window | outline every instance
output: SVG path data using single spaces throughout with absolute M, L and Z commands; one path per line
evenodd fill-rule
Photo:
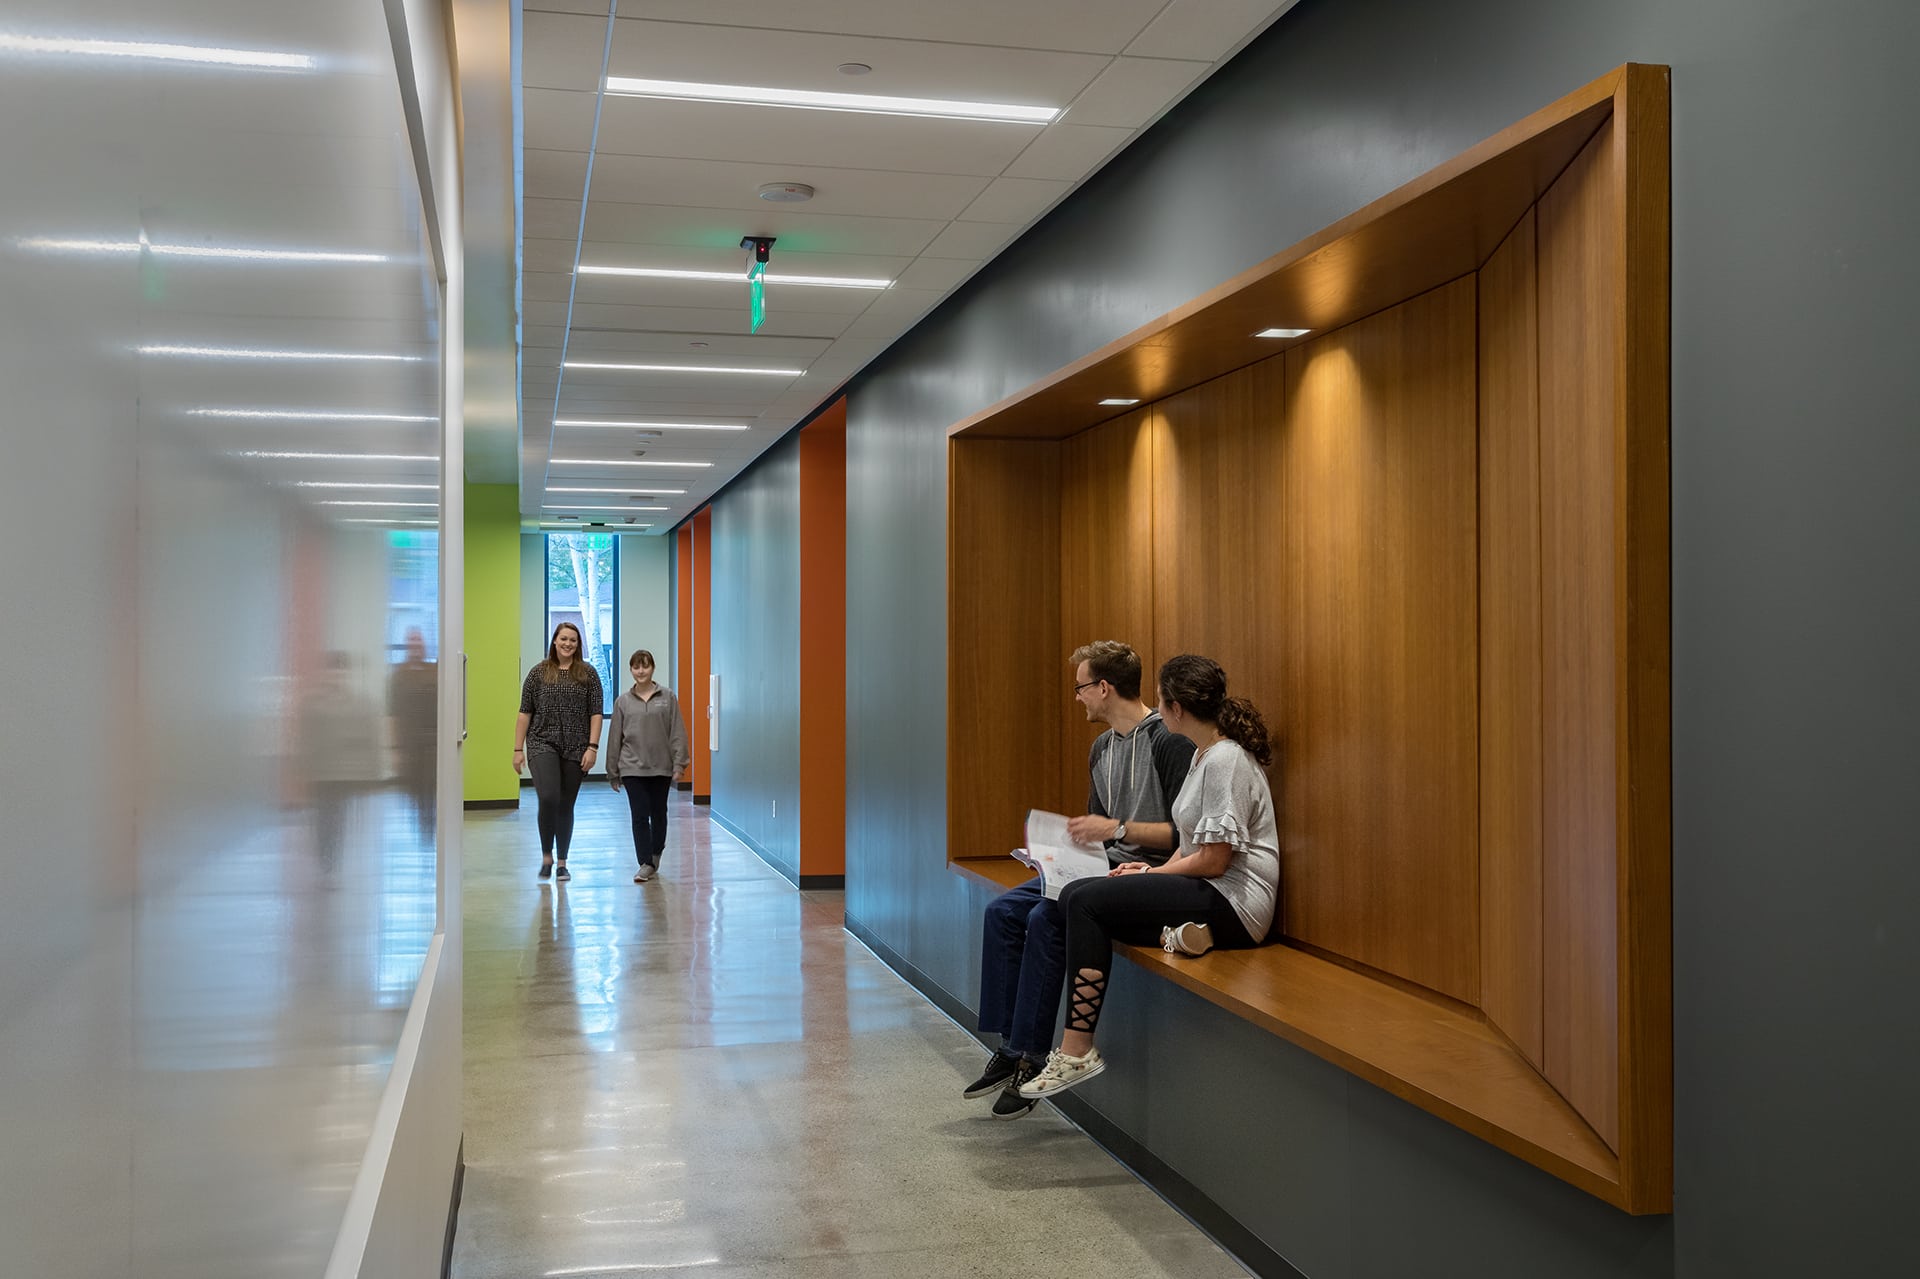
M 609 713 L 618 688 L 614 675 L 620 664 L 615 659 L 618 575 L 618 537 L 612 533 L 547 535 L 546 633 L 549 637 L 560 622 L 570 622 L 580 628 L 584 654 L 600 675 L 604 698 L 603 713 Z

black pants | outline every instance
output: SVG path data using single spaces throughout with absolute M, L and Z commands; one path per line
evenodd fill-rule
M 575 802 L 584 775 L 578 755 L 565 756 L 544 750 L 537 752 L 529 750 L 527 762 L 533 778 L 538 799 L 538 823 L 543 859 L 553 856 L 557 847 L 557 858 L 563 862 L 567 859 L 573 827 Z
M 669 776 L 623 776 L 620 780 L 631 810 L 634 845 L 639 864 L 658 867 L 663 853 L 667 830 L 667 807 L 673 779 Z
M 1157 945 L 1161 928 L 1188 922 L 1206 923 L 1210 928 L 1216 949 L 1248 948 L 1257 945 L 1225 896 L 1205 878 L 1155 874 L 1134 874 L 1074 881 L 1064 888 L 1058 901 L 1066 917 L 1067 984 L 1069 992 L 1068 1029 L 1092 1033 L 1098 1018 L 1115 940 L 1138 945 Z

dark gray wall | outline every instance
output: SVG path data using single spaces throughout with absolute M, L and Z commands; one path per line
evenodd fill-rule
M 797 875 L 799 798 L 799 475 L 797 433 L 772 448 L 714 504 L 711 547 L 712 631 L 711 670 L 721 676 L 721 748 L 712 755 L 711 811 L 746 838 L 763 857 Z
M 1920 8 L 1903 3 L 1784 3 L 1779 0 L 1455 0 L 1307 0 L 862 375 L 849 398 L 849 915 L 933 982 L 972 1005 L 981 894 L 944 870 L 945 426 L 1194 296 L 1627 60 L 1673 66 L 1673 473 L 1677 1207 L 1673 1218 L 1631 1219 L 1171 987 L 1122 968 L 1103 1033 L 1115 1069 L 1085 1091 L 1095 1106 L 1316 1279 L 1400 1276 L 1722 1276 L 1920 1273 L 1920 1238 L 1907 1225 L 1920 1120 L 1910 1082 L 1920 1051 L 1920 934 L 1903 916 L 1920 897 L 1916 835 L 1920 528 L 1917 366 L 1909 351 L 1920 266 L 1909 223 L 1920 189 L 1911 134 L 1920 92 L 1907 61 L 1920 42 Z

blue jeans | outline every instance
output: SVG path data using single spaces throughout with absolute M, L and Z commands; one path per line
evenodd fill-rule
M 1036 1058 L 1044 1057 L 1051 1046 L 1065 978 L 1065 917 L 1058 902 L 1044 897 L 1042 879 L 1038 877 L 995 898 L 986 908 L 983 929 L 979 1030 L 1000 1034 L 1002 1052 Z

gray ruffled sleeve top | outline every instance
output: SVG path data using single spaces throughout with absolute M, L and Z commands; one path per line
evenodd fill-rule
M 1197 755 L 1170 812 L 1178 831 L 1181 852 L 1188 852 L 1204 844 L 1228 844 L 1233 855 L 1226 871 L 1209 882 L 1227 898 L 1255 942 L 1264 940 L 1274 918 L 1278 901 L 1279 855 L 1276 813 L 1266 773 L 1242 747 L 1230 740 L 1222 740 Z

